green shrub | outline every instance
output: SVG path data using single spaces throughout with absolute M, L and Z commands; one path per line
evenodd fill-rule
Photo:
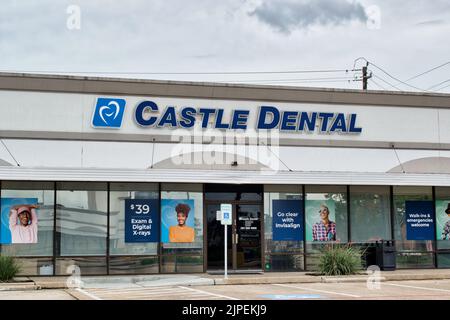
M 362 268 L 361 257 L 361 252 L 357 249 L 355 249 L 348 245 L 331 244 L 325 247 L 323 252 L 320 258 L 319 265 L 319 270 L 321 274 L 326 275 L 348 275 L 355 274 Z
M 0 256 L 0 282 L 5 282 L 10 281 L 21 271 L 21 267 L 19 263 L 14 257 L 10 256 Z

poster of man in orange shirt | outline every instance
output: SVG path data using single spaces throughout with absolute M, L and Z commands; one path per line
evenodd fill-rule
M 163 199 L 161 202 L 161 241 L 164 243 L 192 243 L 195 239 L 194 221 L 195 203 L 193 199 Z

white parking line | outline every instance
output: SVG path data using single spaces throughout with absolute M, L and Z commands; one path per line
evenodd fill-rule
M 359 298 L 360 296 L 352 294 L 338 292 L 322 290 L 296 286 L 292 285 L 280 284 L 273 284 L 271 285 L 277 286 L 291 288 L 298 289 L 306 291 L 313 291 L 318 292 L 331 294 L 338 295 L 346 296 L 350 297 Z
M 171 289 L 176 290 L 178 289 L 174 287 L 164 286 L 157 286 L 159 287 L 153 286 L 149 287 L 145 286 L 135 286 L 131 287 L 102 287 L 104 288 L 98 287 L 84 287 L 84 289 L 94 290 L 99 291 L 110 291 L 117 290 L 115 291 L 128 290 L 140 290 L 144 289 L 149 290 L 166 290 Z
M 114 288 L 108 289 L 104 288 L 98 289 L 89 289 L 85 290 L 78 287 L 76 290 L 90 298 L 95 300 L 112 299 L 116 297 L 122 297 L 125 299 L 143 299 L 148 298 L 150 299 L 156 296 L 160 296 L 170 298 L 176 298 L 176 296 L 185 296 L 185 300 L 200 299 L 220 299 L 239 300 L 235 298 L 205 291 L 182 286 L 167 288 L 168 287 L 139 288 Z
M 195 292 L 201 293 L 213 296 L 223 298 L 230 300 L 239 300 L 239 299 L 232 297 L 227 296 L 213 293 L 197 289 L 190 288 L 181 286 L 178 287 L 187 290 L 189 290 Z
M 450 293 L 450 291 L 449 289 L 445 289 L 433 288 L 423 287 L 407 285 L 397 284 L 387 283 L 383 283 L 383 285 L 387 285 L 401 287 L 417 289 L 433 291 L 447 292 Z
M 138 291 L 140 292 L 128 293 L 124 293 L 120 292 L 114 293 L 103 293 L 102 295 L 103 297 L 110 296 L 115 296 L 119 295 L 124 296 L 139 296 L 143 295 L 148 296 L 167 296 L 188 295 L 195 294 L 197 293 L 187 292 L 179 292 L 181 291 L 175 292 L 154 292 Z
M 84 290 L 80 288 L 76 288 L 75 290 L 89 297 L 94 300 L 102 300 L 101 298 Z
M 110 296 L 109 298 L 105 297 L 105 299 L 112 299 L 116 297 L 120 297 L 120 299 L 122 299 L 133 300 L 146 298 L 151 299 L 157 299 L 161 297 L 165 300 L 175 300 L 173 299 L 183 300 L 188 298 L 192 298 L 203 299 L 200 297 L 205 297 L 205 294 L 189 292 L 181 292 L 177 294 L 163 295 L 151 295 L 143 293 L 139 294 L 130 295 L 124 296 Z
M 146 288 L 141 288 L 138 290 L 118 290 L 116 289 L 107 291 L 101 290 L 103 291 L 91 290 L 93 289 L 89 290 L 91 292 L 95 294 L 107 294 L 112 295 L 120 293 L 121 294 L 131 294 L 141 292 L 145 292 L 149 294 L 166 294 L 174 292 L 178 293 L 179 289 L 174 288 L 174 289 L 151 290 L 147 290 Z

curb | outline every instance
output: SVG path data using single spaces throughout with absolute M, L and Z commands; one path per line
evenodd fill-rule
M 402 281 L 425 280 L 450 280 L 450 275 L 442 274 L 431 275 L 421 274 L 414 275 L 408 274 L 404 274 L 390 275 L 382 274 L 378 276 L 370 276 L 366 275 L 341 277 L 343 276 L 314 276 L 298 278 L 264 278 L 260 279 L 256 278 L 243 278 L 235 279 L 231 278 L 227 279 L 215 279 L 214 285 L 239 285 L 262 284 L 272 284 L 295 283 L 354 283 L 371 281 L 371 279 L 383 282 L 392 281 Z
M 35 283 L 24 284 L 20 283 L 11 283 L 9 284 L 0 284 L 0 291 L 25 291 L 40 290 L 41 288 L 40 286 L 35 284 Z
M 226 285 L 288 284 L 289 283 L 351 283 L 366 282 L 372 280 L 376 280 L 384 282 L 389 281 L 433 280 L 450 280 L 450 274 L 390 274 L 382 273 L 377 277 L 365 275 L 344 276 L 308 276 L 286 277 L 272 277 L 268 276 L 264 277 L 235 278 L 231 277 L 227 279 L 219 278 L 210 278 L 206 277 L 185 282 L 181 281 L 159 281 L 153 282 L 149 281 L 135 282 L 130 284 L 141 286 L 143 288 L 155 286 L 175 286 L 179 285 L 188 286 L 203 286 Z M 14 291 L 31 290 L 54 289 L 61 289 L 68 290 L 75 294 L 67 285 L 66 281 L 40 281 L 34 278 L 32 282 L 4 283 L 0 283 L 0 291 Z M 92 286 L 87 285 L 82 287 L 88 289 Z M 114 286 L 114 280 L 110 285 Z M 97 288 L 94 284 L 91 288 Z

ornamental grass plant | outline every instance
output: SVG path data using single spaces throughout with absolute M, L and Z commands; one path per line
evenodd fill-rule
M 325 246 L 319 261 L 319 272 L 323 275 L 331 276 L 340 275 L 348 275 L 357 274 L 362 268 L 361 257 L 362 253 L 357 249 L 354 248 L 349 245 L 335 244 L 332 244 Z
M 14 257 L 10 256 L 0 256 L 0 282 L 8 282 L 12 280 L 21 270 L 21 266 L 20 264 Z

